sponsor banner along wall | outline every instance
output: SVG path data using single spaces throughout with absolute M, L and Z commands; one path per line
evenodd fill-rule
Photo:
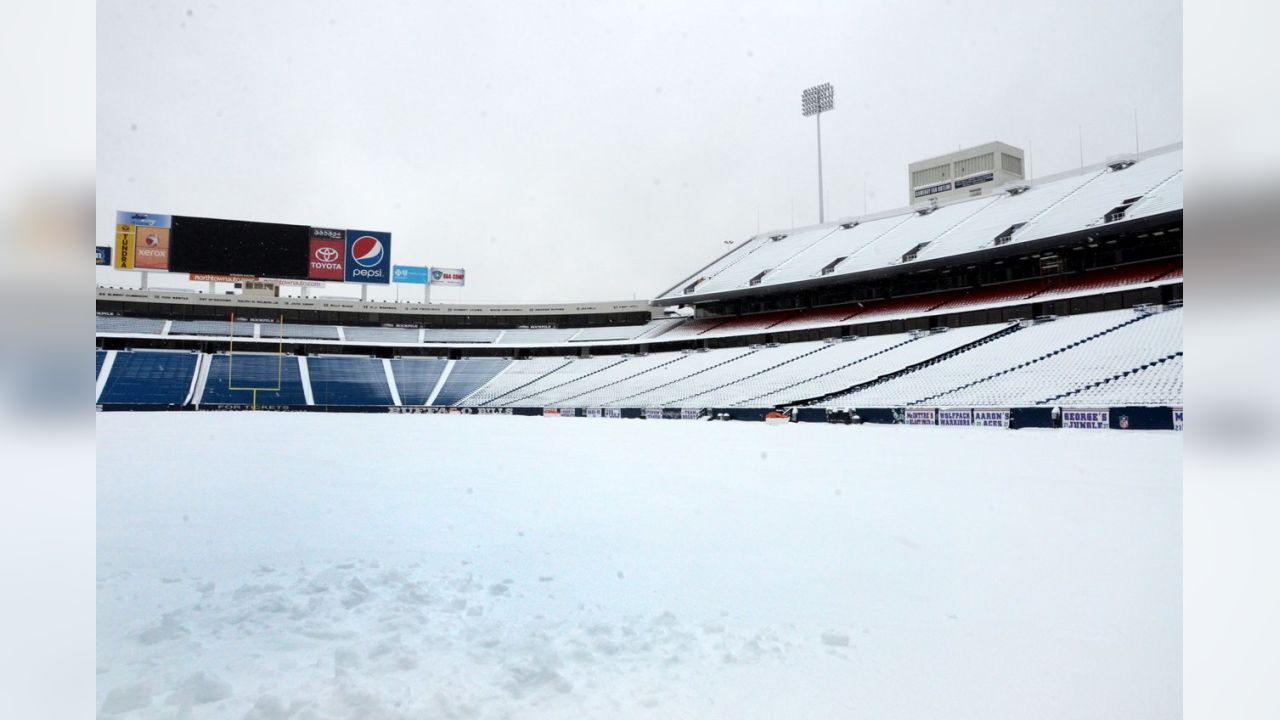
M 542 414 L 546 417 L 559 417 L 559 413 L 558 409 L 554 408 L 543 408 Z
M 307 287 L 320 288 L 326 286 L 323 281 L 300 279 L 264 277 L 260 279 L 264 282 L 272 283 L 278 285 L 284 286 Z
M 701 413 L 701 409 L 697 408 L 682 408 L 680 412 L 680 419 L 697 419 Z
M 450 268 L 430 267 L 430 284 L 434 285 L 453 286 L 465 286 L 465 269 L 459 268 Z
M 938 410 L 938 424 L 950 426 L 968 426 L 973 424 L 973 410 L 969 408 L 958 409 L 956 408 L 949 408 Z
M 1006 408 L 1002 409 L 984 408 L 976 408 L 972 410 L 973 416 L 973 425 L 983 427 L 993 427 L 1008 428 L 1010 425 L 1010 410 Z
M 601 408 L 585 408 L 585 416 L 589 418 L 597 418 L 602 417 L 602 412 Z
M 936 425 L 936 409 L 932 408 L 907 408 L 904 414 L 906 424 L 913 425 Z
M 576 417 L 576 410 L 573 408 L 559 408 L 559 415 L 562 417 Z
M 424 266 L 393 265 L 392 277 L 392 281 L 396 283 L 425 285 L 428 284 L 428 275 L 429 269 Z
M 1062 427 L 1066 428 L 1087 429 L 1105 429 L 1110 428 L 1110 412 L 1108 408 L 1076 408 L 1062 410 Z
M 646 419 L 663 419 L 663 412 L 661 408 L 645 408 L 643 411 L 643 417 Z
M 618 408 L 604 408 L 603 413 L 604 417 L 609 418 L 617 418 L 619 419 L 623 417 L 623 413 L 622 409 Z
M 257 280 L 257 276 L 245 275 L 229 275 L 219 274 L 189 273 L 187 278 L 191 281 L 202 282 L 241 282 L 247 280 Z

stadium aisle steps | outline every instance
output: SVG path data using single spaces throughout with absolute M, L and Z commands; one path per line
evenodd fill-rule
M 501 375 L 513 361 L 508 358 L 464 358 L 452 361 L 452 368 L 432 404 L 438 406 L 451 406 L 460 404 L 470 396 L 483 388 L 495 378 Z
M 530 373 L 530 379 L 506 390 L 479 403 L 481 407 L 486 406 L 523 389 L 547 377 L 556 373 L 572 364 L 574 360 L 566 360 L 559 358 L 560 362 L 547 371 Z M 527 363 L 531 364 L 537 362 L 543 358 L 532 358 L 525 360 L 516 360 L 517 366 L 521 363 Z
M 923 398 L 905 404 L 909 405 L 921 405 L 959 391 L 964 390 L 1042 361 L 1133 324 L 1152 316 L 1143 314 L 1137 316 L 1111 327 L 1085 337 L 1028 360 L 976 379 L 972 381 Z
M 660 357 L 667 354 L 674 356 L 645 369 L 603 384 L 560 399 L 548 404 L 554 407 L 559 406 L 581 397 L 595 394 L 605 389 L 619 385 L 641 376 L 661 369 L 683 359 L 687 356 L 677 353 L 667 353 L 653 356 Z
M 399 357 L 391 359 L 392 370 L 398 392 L 404 406 L 420 406 L 425 405 L 447 365 L 448 361 L 442 358 L 408 358 Z
M 1183 357 L 1183 352 L 1179 351 L 1103 379 L 1039 401 L 1036 405 L 1047 405 L 1065 399 L 1076 397 L 1094 390 L 1141 373 L 1151 371 L 1166 363 Z
M 790 389 L 836 373 L 848 368 L 855 366 L 902 347 L 919 339 L 918 337 L 911 337 L 901 342 L 891 345 L 878 351 L 841 365 L 805 378 L 790 384 L 756 396 L 750 397 L 736 404 L 741 406 L 764 397 L 785 392 Z
M 671 403 L 680 403 L 693 398 L 709 394 L 737 384 L 745 382 L 819 352 L 835 347 L 829 344 L 823 344 L 818 347 L 746 375 L 738 377 L 711 388 L 688 395 L 674 399 Z
M 759 352 L 759 349 L 752 349 L 747 352 L 739 354 L 699 370 L 647 389 L 610 401 L 609 405 L 616 405 L 630 399 L 647 395 L 680 382 L 684 382 L 693 377 L 716 369 Z
M 1023 329 L 1019 324 L 1012 324 L 979 339 L 925 360 L 879 376 L 873 379 L 827 395 L 798 401 L 791 404 L 802 405 L 811 405 L 850 395 L 901 377 L 967 352 Z
M 537 390 L 536 392 L 525 395 L 517 399 L 502 403 L 503 406 L 510 407 L 519 406 L 519 404 L 531 398 L 535 398 L 539 396 L 587 378 L 590 378 L 626 362 L 630 358 L 620 358 L 601 367 L 581 375 L 575 376 L 551 386 Z

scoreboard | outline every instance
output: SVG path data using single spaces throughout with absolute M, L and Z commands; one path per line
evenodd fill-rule
M 125 270 L 148 270 L 200 274 L 231 275 L 271 278 L 385 284 L 391 282 L 391 236 L 390 232 L 323 228 L 309 226 L 130 212 L 117 212 L 113 268 Z

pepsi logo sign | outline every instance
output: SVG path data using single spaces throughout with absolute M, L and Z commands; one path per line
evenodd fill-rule
M 352 244 L 351 255 L 354 262 L 362 267 L 368 268 L 375 267 L 382 263 L 385 253 L 382 242 L 377 238 L 366 235 L 357 238 Z

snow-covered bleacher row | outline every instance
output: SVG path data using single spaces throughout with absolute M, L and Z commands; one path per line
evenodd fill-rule
M 804 310 L 792 310 L 729 318 L 663 318 L 641 325 L 582 328 L 469 329 L 372 327 L 215 321 L 191 321 L 109 316 L 97 316 L 98 335 L 186 337 L 234 337 L 238 339 L 276 340 L 281 338 L 305 344 L 496 346 L 528 347 L 644 344 L 753 335 L 937 315 L 1028 302 L 1042 302 L 1110 291 L 1181 282 L 1180 260 L 1139 262 L 1133 266 L 1079 273 L 1065 276 L 1018 281 L 974 290 L 962 290 Z
M 1137 308 L 951 329 L 709 350 L 590 356 L 553 356 L 514 360 L 506 358 L 379 358 L 351 355 L 294 356 L 265 353 L 204 354 L 186 351 L 97 351 L 97 402 L 104 406 L 240 406 L 254 402 L 262 406 L 457 406 L 494 409 L 524 407 L 633 407 L 758 408 L 797 404 L 853 408 L 1090 406 L 1099 404 L 1164 406 L 1181 404 L 1182 309 L 1173 306 Z
M 1063 235 L 1101 225 L 1113 225 L 1183 209 L 1183 161 L 1181 144 L 1146 152 L 1132 164 L 1108 164 L 1012 186 L 993 194 L 965 199 L 930 209 L 906 208 L 861 218 L 848 218 L 812 227 L 760 233 L 663 293 L 658 299 L 685 301 L 733 291 L 758 290 L 818 279 L 836 279 L 862 272 L 898 267 L 962 255 L 998 246 L 1010 246 Z

